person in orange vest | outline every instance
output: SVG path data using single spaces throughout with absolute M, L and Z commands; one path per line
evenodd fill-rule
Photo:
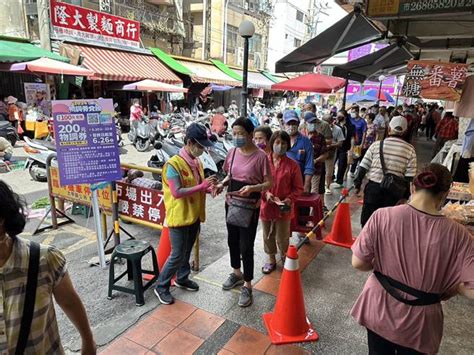
M 164 165 L 162 173 L 164 200 L 166 212 L 166 222 L 169 228 L 171 247 L 171 253 L 160 274 L 154 291 L 160 302 L 167 305 L 172 304 L 174 300 L 169 290 L 172 278 L 176 274 L 175 286 L 190 291 L 198 291 L 200 286 L 189 278 L 191 268 L 189 262 L 192 249 L 200 230 L 200 224 L 205 221 L 205 205 L 206 195 L 217 183 L 217 178 L 213 176 L 205 178 L 202 164 L 199 158 L 207 147 L 214 146 L 208 138 L 206 127 L 198 123 L 192 123 L 187 129 L 185 139 L 185 146 L 180 150 L 179 154 L 174 156 Z

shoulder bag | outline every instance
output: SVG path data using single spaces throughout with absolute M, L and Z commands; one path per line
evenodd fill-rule
M 15 351 L 15 355 L 21 355 L 25 353 L 33 319 L 36 296 L 39 268 L 40 250 L 40 246 L 38 243 L 31 241 L 29 249 L 30 253 L 26 289 L 24 303 L 19 335 L 17 345 Z
M 245 228 L 249 227 L 255 214 L 256 210 L 256 203 L 259 201 L 254 199 L 249 199 L 241 198 L 237 199 L 232 197 L 227 201 L 228 209 L 227 207 L 226 222 L 227 224 L 239 227 Z M 235 156 L 237 148 L 235 148 L 233 154 L 229 171 L 230 181 L 229 186 L 242 185 L 241 183 L 235 184 L 232 183 L 232 169 Z
M 404 178 L 391 173 L 387 173 L 383 153 L 383 146 L 384 142 L 383 139 L 380 143 L 380 149 L 379 154 L 383 173 L 383 177 L 382 181 L 380 185 L 382 190 L 384 190 L 388 193 L 397 197 L 402 198 L 408 190 L 409 186 L 408 181 Z

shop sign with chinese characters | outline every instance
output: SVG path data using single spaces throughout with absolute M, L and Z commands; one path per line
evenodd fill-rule
M 120 165 L 119 151 L 117 141 L 115 124 L 113 118 L 114 107 L 112 99 L 89 99 L 85 100 L 53 100 L 52 109 L 59 169 L 60 182 L 62 186 L 87 183 L 88 184 L 118 180 L 122 176 Z
M 403 18 L 436 14 L 467 13 L 474 11 L 474 0 L 369 0 L 367 6 L 367 13 L 369 17 L 376 18 Z
M 54 0 L 51 0 L 50 12 L 51 16 L 52 31 L 55 37 L 62 40 L 67 39 L 78 40 L 82 42 L 87 41 L 101 42 L 114 45 L 139 48 L 140 46 L 140 22 L 121 17 L 114 16 L 107 13 L 97 11 Z
M 125 216 L 154 224 L 162 224 L 165 216 L 165 210 L 163 196 L 163 192 L 122 182 L 117 184 L 118 206 L 119 214 Z
M 446 63 L 434 61 L 409 61 L 407 66 L 408 72 L 405 78 L 402 90 L 402 96 L 409 97 L 453 101 L 459 101 L 462 93 L 462 89 L 468 70 L 468 64 Z

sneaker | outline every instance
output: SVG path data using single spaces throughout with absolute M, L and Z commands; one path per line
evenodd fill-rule
M 341 189 L 345 186 L 342 184 L 336 183 L 332 183 L 330 187 L 337 189 Z
M 251 288 L 248 288 L 244 286 L 241 289 L 241 293 L 239 298 L 238 305 L 241 307 L 247 307 L 251 305 L 253 301 L 252 290 Z
M 240 286 L 244 284 L 243 276 L 242 278 L 240 275 L 240 277 L 235 274 L 236 273 L 231 273 L 228 278 L 223 284 L 222 286 L 223 290 L 230 290 L 237 286 Z
M 328 188 L 325 189 L 325 194 L 327 195 L 331 195 L 332 193 L 332 191 Z
M 178 282 L 179 281 L 175 281 L 174 284 L 176 287 L 188 290 L 189 291 L 198 291 L 199 289 L 199 285 L 195 282 L 189 279 L 186 279 L 186 280 Z
M 169 290 L 160 290 L 156 288 L 155 287 L 154 292 L 155 294 L 158 298 L 161 303 L 165 305 L 169 305 L 174 303 L 174 299 Z

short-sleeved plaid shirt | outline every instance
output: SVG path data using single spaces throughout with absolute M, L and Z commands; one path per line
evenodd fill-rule
M 33 319 L 25 354 L 64 354 L 60 340 L 53 300 L 53 290 L 63 278 L 66 272 L 66 260 L 60 251 L 53 247 L 41 245 L 40 262 L 35 306 Z M 14 242 L 12 253 L 7 261 L 0 269 L 0 355 L 14 354 L 18 339 L 24 304 L 29 262 L 29 241 L 17 237 Z

